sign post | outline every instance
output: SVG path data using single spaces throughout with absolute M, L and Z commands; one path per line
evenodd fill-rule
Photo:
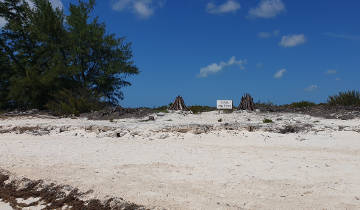
M 232 100 L 217 100 L 217 109 L 220 110 L 229 110 L 233 109 L 233 104 Z

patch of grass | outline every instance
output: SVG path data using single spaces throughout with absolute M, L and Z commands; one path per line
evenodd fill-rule
M 263 123 L 272 123 L 274 122 L 270 119 L 265 119 L 264 118 Z
M 353 90 L 351 91 L 347 91 L 338 93 L 337 95 L 329 96 L 328 100 L 328 104 L 330 105 L 334 105 L 351 106 L 360 106 L 360 92 L 358 91 Z
M 190 106 L 189 108 L 194 114 L 198 114 L 199 113 L 213 111 L 217 109 L 214 107 L 206 106 L 202 106 L 196 105 L 194 106 Z
M 291 107 L 296 108 L 302 108 L 314 106 L 316 105 L 315 103 L 307 101 L 302 101 L 298 102 L 295 102 L 290 104 Z
M 274 102 L 268 101 L 267 102 L 261 101 L 260 100 L 256 102 L 255 105 L 268 106 L 273 106 L 276 104 L 272 103 Z
M 273 102 L 269 101 L 267 102 L 263 102 L 259 101 L 255 103 L 255 109 L 266 110 L 271 110 L 272 108 L 276 106 Z
M 157 107 L 153 109 L 155 111 L 153 112 L 159 113 L 160 112 L 164 113 L 168 113 L 168 110 L 169 106 L 159 106 L 161 107 Z

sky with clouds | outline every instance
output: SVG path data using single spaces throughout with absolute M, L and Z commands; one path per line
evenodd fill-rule
M 237 106 L 243 94 L 247 92 L 253 95 L 256 101 L 271 102 L 279 104 L 302 100 L 321 102 L 325 101 L 328 95 L 351 89 L 360 89 L 360 29 L 358 21 L 360 19 L 360 0 L 342 0 L 303 0 L 299 1 L 287 0 L 180 0 L 97 0 L 94 15 L 107 25 L 108 31 L 132 42 L 135 63 L 141 71 L 140 75 L 130 78 L 134 86 L 124 89 L 125 97 L 122 106 L 154 106 L 168 104 L 178 95 L 182 95 L 188 104 L 215 105 L 217 99 L 232 99 Z M 55 7 L 63 8 L 67 12 L 69 2 L 77 2 L 74 0 L 50 0 Z M 4 20 L 0 19 L 0 27 L 4 24 Z

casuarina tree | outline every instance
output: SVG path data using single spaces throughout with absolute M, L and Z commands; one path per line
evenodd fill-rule
M 7 73 L 1 73 L 0 77 L 6 77 L 0 85 L 1 96 L 19 108 L 50 108 L 60 112 L 66 106 L 75 106 L 65 109 L 80 112 L 89 111 L 99 104 L 107 103 L 116 104 L 123 98 L 122 87 L 130 85 L 126 78 L 139 72 L 132 59 L 131 43 L 126 42 L 124 38 L 118 38 L 113 34 L 107 34 L 105 24 L 99 22 L 97 17 L 92 17 L 91 13 L 95 4 L 94 0 L 84 1 L 80 0 L 75 4 L 69 4 L 69 15 L 65 15 L 61 9 L 54 9 L 48 0 L 33 0 L 33 4 L 29 5 L 28 1 L 16 0 L 2 0 L 0 4 L 0 16 L 6 19 L 7 23 L 1 30 L 0 38 L 1 52 L 1 59 L 7 61 L 0 68 L 7 68 Z M 1 103 L 5 103 L 2 98 Z

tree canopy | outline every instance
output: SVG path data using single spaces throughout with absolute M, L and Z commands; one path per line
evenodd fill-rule
M 77 113 L 89 111 L 97 108 L 104 103 L 117 104 L 123 97 L 122 88 L 131 84 L 126 80 L 128 76 L 140 73 L 132 59 L 131 43 L 127 42 L 124 38 L 117 38 L 115 34 L 107 34 L 105 24 L 99 22 L 97 17 L 91 17 L 91 13 L 94 8 L 95 0 L 81 1 L 69 4 L 69 14 L 65 15 L 61 9 L 54 9 L 48 0 L 34 0 L 32 5 L 22 0 L 3 0 L 0 4 L 0 16 L 6 19 L 7 23 L 1 30 L 0 37 L 0 79 L 0 108 L 16 108 L 29 109 L 33 108 L 44 109 L 50 109 L 57 112 L 70 113 Z

